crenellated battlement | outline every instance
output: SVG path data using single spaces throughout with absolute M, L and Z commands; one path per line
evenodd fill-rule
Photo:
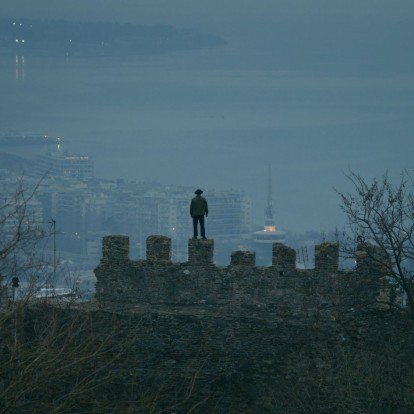
M 102 262 L 121 262 L 129 259 L 129 236 L 108 236 L 103 238 L 102 251 Z
M 183 263 L 171 263 L 171 239 L 165 236 L 155 235 L 147 238 L 147 254 L 145 260 L 130 260 L 129 255 L 129 238 L 125 236 L 107 236 L 103 238 L 102 259 L 95 271 L 97 282 L 97 299 L 104 305 L 119 306 L 127 304 L 209 305 L 216 304 L 223 306 L 258 306 L 264 308 L 282 309 L 292 312 L 302 311 L 311 312 L 311 308 L 316 306 L 314 302 L 355 306 L 355 302 L 374 304 L 380 296 L 384 301 L 391 293 L 385 283 L 386 269 L 378 265 L 378 251 L 372 246 L 358 249 L 356 260 L 357 266 L 353 272 L 338 271 L 339 257 L 339 247 L 337 243 L 323 243 L 315 247 L 315 269 L 296 269 L 296 251 L 283 244 L 274 242 L 272 252 L 272 265 L 268 267 L 256 266 L 254 252 L 246 251 L 236 251 L 231 254 L 231 260 L 229 266 L 216 266 L 213 261 L 214 253 L 214 240 L 188 240 L 188 261 Z
M 319 245 L 315 246 L 315 270 L 319 272 L 334 272 L 338 270 L 339 256 L 339 247 L 337 243 L 326 243 L 326 242 Z

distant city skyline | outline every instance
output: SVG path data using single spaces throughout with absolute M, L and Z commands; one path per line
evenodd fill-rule
M 350 169 L 369 179 L 387 172 L 395 178 L 403 168 L 412 171 L 412 154 L 414 150 L 414 55 L 412 51 L 414 3 L 410 1 L 360 1 L 334 2 L 326 0 L 305 1 L 261 0 L 257 2 L 228 0 L 199 3 L 191 1 L 78 1 L 59 3 L 48 0 L 34 2 L 5 0 L 0 6 L 0 16 L 91 21 L 131 22 L 145 24 L 170 24 L 180 28 L 188 27 L 223 37 L 227 42 L 224 46 L 147 58 L 109 59 L 50 59 L 20 56 L 17 65 L 15 57 L 0 56 L 0 123 L 4 130 L 40 132 L 63 137 L 71 151 L 86 153 L 94 160 L 96 175 L 105 178 L 120 178 L 219 189 L 235 188 L 251 196 L 254 222 L 262 226 L 266 204 L 267 168 L 272 165 L 275 218 L 276 227 L 295 232 L 310 230 L 325 232 L 345 224 L 334 188 L 345 191 L 351 188 L 345 176 Z

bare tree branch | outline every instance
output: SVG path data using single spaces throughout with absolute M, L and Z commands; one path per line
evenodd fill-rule
M 354 254 L 355 250 L 359 247 L 369 250 L 370 245 L 376 246 L 381 250 L 382 254 L 378 256 L 374 254 L 371 258 L 388 271 L 389 275 L 393 282 L 401 288 L 407 301 L 409 314 L 414 318 L 414 190 L 412 177 L 406 172 L 402 172 L 398 183 L 394 184 L 386 173 L 381 179 L 374 178 L 370 183 L 361 176 L 351 171 L 347 176 L 354 188 L 353 192 L 344 193 L 337 191 L 341 200 L 341 208 L 347 217 L 349 231 L 347 239 L 348 243 L 344 243 L 342 247 L 345 253 Z

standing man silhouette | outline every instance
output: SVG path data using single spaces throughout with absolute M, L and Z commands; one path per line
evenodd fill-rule
M 208 217 L 208 204 L 206 199 L 200 195 L 204 192 L 198 188 L 195 192 L 196 196 L 191 200 L 190 207 L 190 214 L 193 220 L 193 235 L 194 233 L 193 240 L 197 239 L 198 235 L 198 223 L 200 223 L 200 231 L 202 240 L 206 240 L 205 233 L 205 226 L 204 217 Z

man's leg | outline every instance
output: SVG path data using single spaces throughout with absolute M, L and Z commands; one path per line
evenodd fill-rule
M 199 216 L 200 225 L 200 229 L 201 237 L 204 238 L 205 238 L 205 225 L 204 216 L 200 217 Z
M 198 217 L 193 217 L 193 237 L 196 238 L 197 238 L 198 234 Z

